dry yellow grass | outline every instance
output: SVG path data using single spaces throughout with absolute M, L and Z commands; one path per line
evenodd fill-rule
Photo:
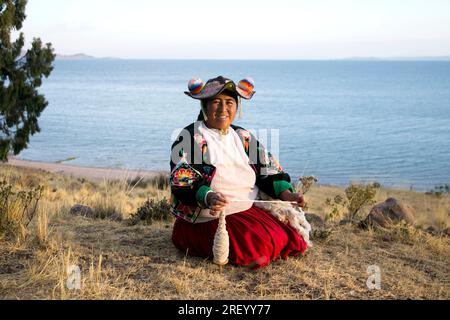
M 441 230 L 450 227 L 450 201 L 449 197 L 438 197 L 421 192 L 393 189 L 381 188 L 378 193 L 375 199 L 377 203 L 384 201 L 388 198 L 392 197 L 410 204 L 416 213 L 416 222 L 418 226 L 433 226 Z M 307 202 L 309 207 L 308 211 L 324 216 L 328 209 L 331 209 L 325 205 L 326 198 L 332 198 L 338 194 L 345 198 L 344 188 L 335 186 L 323 185 L 314 185 L 311 189 L 305 196 Z M 367 214 L 368 210 L 364 212 Z
M 76 203 L 94 206 L 102 201 L 112 206 L 127 218 L 149 197 L 161 199 L 169 196 L 168 190 L 159 190 L 152 186 L 131 188 L 116 182 L 97 183 L 34 170 L 0 166 L 0 175 L 19 186 L 43 184 L 45 188 L 38 215 L 25 242 L 20 243 L 0 242 L 0 298 L 9 299 L 276 299 L 450 299 L 450 238 L 430 235 L 414 227 L 398 226 L 390 230 L 360 230 L 355 225 L 332 223 L 328 227 L 331 232 L 328 237 L 314 240 L 314 246 L 303 256 L 276 261 L 264 269 L 255 271 L 227 265 L 222 271 L 209 260 L 187 256 L 175 249 L 171 242 L 172 223 L 159 222 L 149 226 L 140 225 L 130 226 L 125 222 L 82 218 L 68 213 L 71 206 Z M 425 226 L 431 225 L 441 229 L 449 225 L 449 198 L 442 199 L 415 192 L 382 189 L 377 200 L 392 196 L 409 203 L 416 209 L 418 224 Z M 314 186 L 306 196 L 311 211 L 322 216 L 326 213 L 325 199 L 343 192 L 343 188 L 328 186 Z M 368 266 L 379 266 L 381 273 L 381 289 L 369 289 L 366 284 Z M 80 268 L 80 289 L 69 289 L 67 283 L 74 265 Z

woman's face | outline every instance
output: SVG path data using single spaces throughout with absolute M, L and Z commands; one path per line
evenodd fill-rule
M 207 102 L 207 106 L 206 111 L 207 118 L 206 125 L 211 128 L 225 130 L 229 128 L 235 117 L 237 109 L 237 104 L 235 99 L 227 95 L 219 94 L 212 99 Z

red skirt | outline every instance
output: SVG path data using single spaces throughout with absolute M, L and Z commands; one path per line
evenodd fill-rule
M 308 246 L 303 238 L 290 226 L 279 221 L 268 213 L 261 209 L 254 206 L 246 211 L 233 214 L 226 217 L 226 227 L 229 234 L 230 242 L 229 260 L 231 264 L 257 269 L 266 266 L 272 261 L 276 260 L 280 257 L 285 259 L 289 256 L 294 256 L 304 252 Z M 190 255 L 195 256 L 212 258 L 213 254 L 212 250 L 214 238 L 218 224 L 218 219 L 203 223 L 193 224 L 177 217 L 174 226 L 172 236 L 172 240 L 175 246 L 180 250 Z

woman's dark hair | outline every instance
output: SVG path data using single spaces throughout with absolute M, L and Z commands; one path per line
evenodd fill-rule
M 211 99 L 204 99 L 202 100 L 201 101 L 201 109 L 199 114 L 197 118 L 197 121 L 204 121 L 204 115 L 202 111 L 203 109 L 206 112 L 208 101 Z M 235 99 L 237 107 L 238 109 L 238 97 L 236 93 L 230 90 L 225 90 L 221 93 L 223 94 L 231 97 Z
M 202 110 L 205 110 L 206 112 L 207 105 L 207 101 L 209 100 L 203 99 L 205 100 L 201 100 L 201 109 L 197 119 L 197 121 L 202 121 L 206 120 L 204 119 L 204 115 Z

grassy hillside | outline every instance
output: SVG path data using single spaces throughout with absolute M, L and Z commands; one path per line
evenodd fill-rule
M 37 170 L 0 165 L 0 179 L 17 190 L 29 190 L 39 185 L 43 186 L 40 200 L 29 226 L 2 223 L 3 233 L 0 242 L 0 299 L 373 299 L 450 299 L 450 239 L 439 232 L 450 225 L 450 201 L 447 195 L 438 196 L 408 191 L 380 189 L 376 198 L 377 202 L 393 197 L 407 202 L 416 210 L 417 221 L 414 226 L 401 225 L 388 229 L 359 229 L 356 225 L 339 223 L 343 216 L 328 221 L 325 226 L 315 226 L 314 245 L 304 256 L 275 261 L 268 267 L 255 271 L 227 265 L 222 271 L 209 260 L 186 256 L 175 249 L 171 242 L 172 218 L 148 224 L 130 222 L 130 218 L 147 199 L 162 200 L 169 197 L 167 186 L 157 181 L 128 180 L 125 176 L 122 180 L 97 182 Z M 344 196 L 344 188 L 322 185 L 313 187 L 306 195 L 309 211 L 325 217 L 330 210 L 325 200 L 339 194 Z M 79 266 L 81 273 L 81 290 L 71 290 L 67 288 L 68 268 L 73 265 Z M 366 286 L 368 266 L 379 266 L 381 273 L 381 288 L 371 290 Z M 70 208 L 75 204 L 83 204 L 91 207 L 95 216 L 104 218 L 87 218 L 70 214 Z M 10 204 L 8 210 L 19 216 L 20 208 Z M 434 236 L 422 230 L 432 225 L 436 231 Z M 363 214 L 367 214 L 370 207 L 363 209 Z

